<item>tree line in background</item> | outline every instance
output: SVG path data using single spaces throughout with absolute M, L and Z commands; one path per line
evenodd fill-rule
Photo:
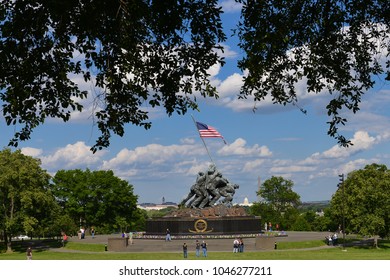
M 9 149 L 0 150 L 0 236 L 7 245 L 7 250 L 11 250 L 13 236 L 23 233 L 36 237 L 46 237 L 59 236 L 62 231 L 75 235 L 81 226 L 87 229 L 94 227 L 97 233 L 109 233 L 121 231 L 141 231 L 145 229 L 145 219 L 165 213 L 170 209 L 149 214 L 145 211 L 137 208 L 137 196 L 133 194 L 133 186 L 114 175 L 113 171 L 67 170 L 60 170 L 52 177 L 40 167 L 40 160 L 23 154 L 18 150 L 13 152 Z M 282 177 L 272 177 L 263 183 L 257 193 L 261 199 L 248 208 L 248 213 L 259 216 L 264 223 L 270 222 L 281 230 L 308 231 L 336 231 L 341 229 L 341 225 L 345 224 L 345 232 L 371 236 L 389 237 L 390 231 L 390 172 L 385 165 L 371 164 L 360 170 L 353 171 L 342 181 L 322 215 L 318 215 L 314 209 L 303 209 L 299 195 L 293 191 L 293 182 Z
M 250 214 L 261 216 L 263 222 L 272 222 L 273 225 L 278 224 L 280 229 L 299 231 L 337 231 L 345 228 L 345 233 L 355 233 L 364 236 L 378 236 L 384 238 L 389 237 L 390 233 L 390 172 L 385 165 L 375 164 L 371 164 L 360 170 L 356 170 L 348 174 L 347 179 L 341 181 L 328 206 L 323 209 L 317 209 L 303 208 L 300 200 L 300 196 L 292 190 L 293 182 L 280 177 L 272 177 L 264 182 L 257 193 L 261 200 L 249 208 Z
M 68 170 L 60 170 L 52 177 L 40 167 L 40 160 L 22 154 L 20 150 L 13 152 L 9 149 L 5 149 L 0 152 L 0 236 L 7 245 L 7 250 L 10 251 L 12 245 L 11 241 L 13 237 L 21 233 L 36 237 L 49 237 L 58 236 L 63 232 L 69 234 L 77 234 L 78 230 L 82 227 L 88 230 L 93 227 L 97 233 L 110 233 L 125 230 L 143 230 L 147 213 L 137 208 L 137 196 L 133 194 L 133 186 L 127 182 L 116 177 L 112 171 Z

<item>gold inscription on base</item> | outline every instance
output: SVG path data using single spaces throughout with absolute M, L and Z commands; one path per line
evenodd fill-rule
M 189 229 L 190 232 L 195 233 L 208 233 L 213 231 L 213 229 L 209 230 L 207 230 L 207 228 L 208 226 L 206 221 L 202 219 L 199 219 L 195 221 L 194 226 L 194 230 Z

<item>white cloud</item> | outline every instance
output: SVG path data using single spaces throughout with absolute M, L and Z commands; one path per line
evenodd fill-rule
M 108 161 L 104 161 L 102 167 L 104 169 L 115 169 L 120 167 L 127 166 L 135 164 L 139 164 L 158 165 L 181 157 L 182 156 L 196 155 L 200 153 L 199 149 L 195 146 L 191 145 L 175 145 L 165 146 L 158 144 L 148 144 L 150 145 L 135 148 L 134 150 L 122 149 L 115 157 Z
M 350 141 L 354 144 L 353 145 L 347 148 L 336 145 L 334 146 L 330 149 L 324 152 L 323 152 L 322 156 L 326 158 L 343 158 L 371 148 L 377 143 L 377 140 L 373 137 L 369 136 L 368 132 L 362 131 L 357 131 L 354 135 L 354 137 Z
M 382 134 L 386 132 L 386 130 L 388 134 L 390 131 L 390 120 L 388 116 L 378 114 L 376 110 L 372 109 L 374 111 L 368 111 L 364 109 L 355 114 L 350 113 L 345 117 L 348 119 L 348 123 L 344 130 L 350 130 L 354 131 L 359 130 L 363 130 L 372 133 Z M 362 105 L 364 104 L 366 103 L 362 103 Z M 385 103 L 388 104 L 390 103 Z
M 47 156 L 42 156 L 41 158 L 43 166 L 45 166 L 48 170 L 49 168 L 52 170 L 56 168 L 59 169 L 65 169 L 83 167 L 87 166 L 95 165 L 101 162 L 101 158 L 105 153 L 105 151 L 98 151 L 94 155 L 90 149 L 91 147 L 80 141 L 74 144 L 69 144 L 62 148 L 60 148 L 54 152 L 54 154 Z
M 302 164 L 305 165 L 316 165 L 321 163 L 321 154 L 317 152 L 317 153 L 312 154 L 311 156 L 299 162 Z
M 124 180 L 127 180 L 125 179 L 130 178 L 138 175 L 139 174 L 139 170 L 135 168 L 131 168 L 129 169 L 118 169 L 114 170 L 115 176 L 116 176 Z
M 212 65 L 208 70 L 207 68 L 207 72 L 211 77 L 211 79 L 215 78 L 219 73 L 221 69 L 221 67 L 220 63 L 219 63 Z M 221 81 L 217 80 L 215 81 L 219 82 Z
M 288 159 L 277 159 L 279 160 L 274 160 L 272 166 L 269 170 L 271 174 L 289 174 L 305 172 L 312 172 L 317 170 L 318 168 L 316 164 L 311 164 L 310 162 L 306 161 L 295 161 Z
M 183 144 L 195 144 L 195 142 L 196 142 L 194 138 L 182 138 L 184 139 L 180 139 L 180 142 Z
M 249 161 L 245 161 L 244 167 L 243 168 L 243 172 L 257 172 L 260 168 L 265 163 L 265 159 L 255 159 L 257 160 Z
M 355 170 L 361 169 L 365 167 L 367 165 L 378 162 L 378 159 L 359 159 L 351 161 L 350 161 L 344 164 L 337 170 L 337 174 L 344 174 L 346 175 L 351 172 Z
M 337 178 L 338 173 L 339 174 L 334 168 L 329 168 L 325 166 L 327 165 L 323 165 L 318 168 L 322 168 L 318 170 L 317 169 L 315 173 L 308 174 L 308 181 L 316 179 L 323 177 L 330 177 Z
M 222 98 L 231 96 L 235 99 L 239 93 L 241 88 L 243 84 L 243 76 L 237 73 L 233 73 L 235 74 L 231 75 L 224 80 L 217 88 L 219 96 Z
M 269 150 L 267 146 L 260 146 L 256 144 L 251 147 L 247 147 L 246 145 L 246 141 L 242 138 L 238 138 L 231 144 L 225 146 L 218 151 L 218 154 L 227 156 L 228 155 L 252 156 L 268 157 L 272 156 L 272 152 Z
M 240 12 L 242 8 L 242 4 L 238 3 L 234 0 L 224 0 L 219 2 L 222 8 L 225 13 L 229 13 Z
M 21 149 L 22 154 L 27 155 L 25 156 L 38 157 L 44 152 L 42 151 L 44 150 L 35 148 L 27 147 L 26 147 Z
M 317 169 L 316 167 L 308 166 L 291 165 L 289 166 L 280 166 L 272 167 L 270 171 L 274 173 L 279 173 L 277 174 L 284 173 L 288 173 L 307 172 L 312 172 L 316 170 Z
M 219 55 L 227 59 L 233 59 L 238 57 L 238 53 L 232 49 L 229 45 L 223 44 L 222 45 L 224 49 L 223 48 L 223 53 Z
M 192 162 L 189 168 L 185 170 L 186 175 L 190 175 L 189 176 L 194 178 L 195 181 L 196 175 L 199 171 L 206 171 L 208 168 L 208 163 L 206 162 L 198 162 L 194 161 L 196 162 Z

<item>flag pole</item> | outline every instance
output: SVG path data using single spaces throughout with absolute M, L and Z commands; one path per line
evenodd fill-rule
M 195 120 L 192 114 L 191 116 L 195 126 L 202 141 L 209 157 L 212 163 L 215 165 L 215 164 L 211 156 L 204 140 L 201 136 Z

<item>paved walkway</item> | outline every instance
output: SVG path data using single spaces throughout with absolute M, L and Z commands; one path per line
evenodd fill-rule
M 180 252 L 184 242 L 186 242 L 190 250 L 195 250 L 195 239 L 174 239 L 168 243 L 164 240 L 144 239 L 133 239 L 133 244 L 128 246 L 126 252 Z M 290 241 L 323 240 L 330 233 L 326 232 L 287 232 L 287 237 L 277 237 L 276 242 L 278 243 Z M 228 239 L 205 239 L 209 251 L 231 251 L 233 246 L 233 239 L 226 238 Z M 80 239 L 76 236 L 68 238 L 70 242 L 90 243 L 101 244 L 103 245 L 108 243 L 108 238 L 116 237 L 120 237 L 120 235 L 98 235 L 93 238 L 87 235 L 85 239 Z M 255 238 L 244 238 L 245 251 L 258 251 L 255 247 Z M 325 245 L 320 247 L 305 249 L 306 250 L 316 250 L 330 247 Z M 56 249 L 57 250 L 67 250 L 63 248 Z

